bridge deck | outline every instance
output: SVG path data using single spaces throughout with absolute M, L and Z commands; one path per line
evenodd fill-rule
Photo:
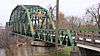
M 100 48 L 87 45 L 79 44 L 76 45 L 79 47 L 80 47 L 93 50 L 100 52 Z

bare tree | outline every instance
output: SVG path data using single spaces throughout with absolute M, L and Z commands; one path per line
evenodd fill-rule
M 76 16 L 70 16 L 65 18 L 68 20 L 71 27 L 71 28 L 76 30 L 81 24 L 81 18 L 80 18 Z
M 87 14 L 90 18 L 91 16 L 91 22 L 95 21 L 99 29 L 100 29 L 100 10 L 99 12 L 100 8 L 100 3 L 96 5 L 98 6 L 96 7 L 91 7 L 86 10 L 86 16 Z

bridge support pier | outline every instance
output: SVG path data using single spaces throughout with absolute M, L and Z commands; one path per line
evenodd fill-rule
M 55 46 L 47 46 L 44 42 L 34 41 L 33 45 L 31 44 L 20 45 L 18 46 L 14 45 L 10 45 L 9 49 L 6 50 L 7 55 L 5 56 L 55 56 L 56 55 L 55 50 L 56 52 Z

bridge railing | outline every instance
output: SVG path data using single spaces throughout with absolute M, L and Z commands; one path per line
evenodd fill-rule
M 100 34 L 94 33 L 77 33 L 76 38 L 77 43 L 78 43 L 86 45 L 95 46 L 96 47 L 100 47 Z
M 40 40 L 45 41 L 51 43 L 55 43 L 61 45 L 68 45 L 68 41 L 69 43 L 71 38 L 72 39 L 72 43 L 75 37 L 73 37 L 74 35 L 70 33 L 71 37 L 70 35 L 70 39 L 67 31 L 63 29 L 59 29 L 58 34 L 59 35 L 58 39 L 58 43 L 56 43 L 56 31 L 55 30 L 47 29 L 37 29 L 35 35 L 34 34 L 35 38 L 34 36 L 35 40 Z M 70 42 L 70 44 L 71 44 L 71 43 Z M 73 42 L 73 44 L 74 44 L 74 43 Z

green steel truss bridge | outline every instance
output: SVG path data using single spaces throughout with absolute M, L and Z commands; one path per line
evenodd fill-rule
M 68 46 L 75 46 L 75 33 L 67 29 L 58 29 L 56 32 L 56 21 L 52 20 L 54 19 L 53 17 L 54 15 L 48 10 L 44 8 L 37 5 L 19 5 L 15 7 L 12 12 L 10 17 L 9 22 L 6 23 L 6 26 L 8 30 L 9 28 L 12 32 L 27 36 L 29 36 L 35 41 L 43 41 L 56 44 Z M 58 33 L 58 36 L 56 36 L 56 33 Z

